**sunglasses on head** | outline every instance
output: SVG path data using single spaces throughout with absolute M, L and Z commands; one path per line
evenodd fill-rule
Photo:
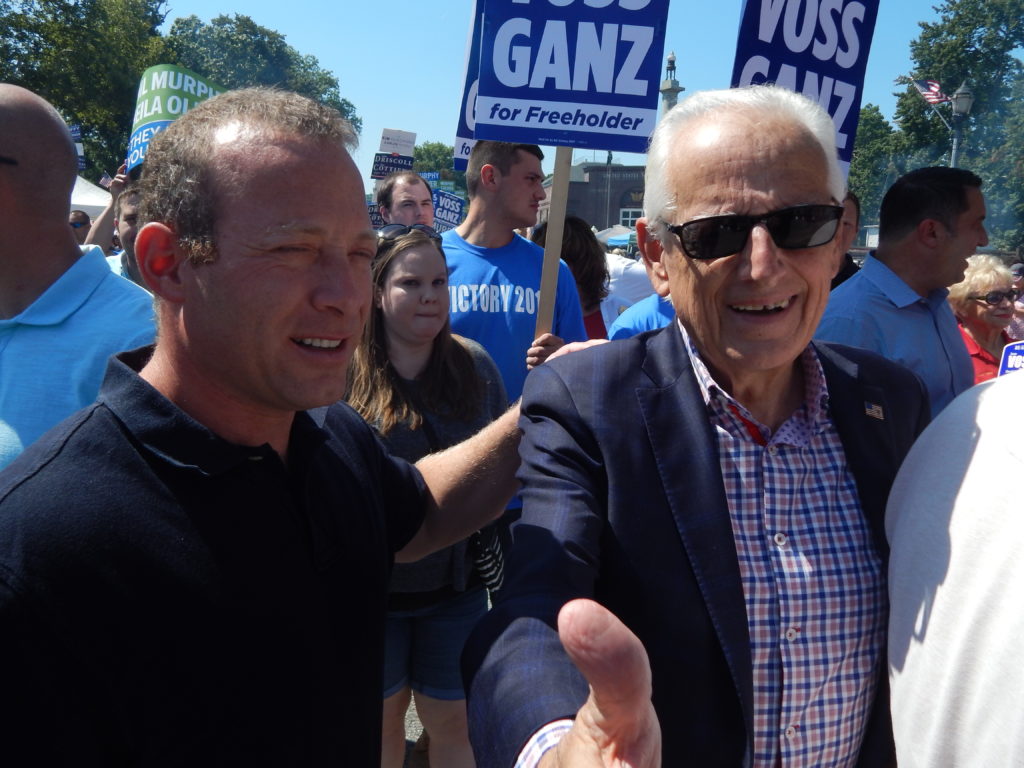
M 997 306 L 1005 299 L 1012 303 L 1020 297 L 1021 293 L 1015 289 L 1011 289 L 1006 291 L 991 291 L 983 295 L 974 295 L 968 296 L 969 299 L 976 300 L 982 300 L 986 303 L 993 306 Z
M 440 245 L 441 241 L 441 237 L 439 233 L 431 227 L 420 224 L 407 225 L 399 224 L 389 224 L 377 231 L 378 241 L 378 245 L 388 242 L 412 232 L 420 232 L 426 235 Z
M 667 227 L 679 240 L 684 253 L 691 258 L 701 260 L 713 260 L 737 253 L 743 249 L 754 226 L 763 224 L 777 247 L 792 250 L 816 247 L 830 242 L 836 234 L 843 211 L 842 206 L 817 204 L 795 206 L 759 215 L 747 215 L 729 214 L 706 217 Z

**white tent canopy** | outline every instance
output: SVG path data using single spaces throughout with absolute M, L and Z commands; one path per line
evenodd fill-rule
M 70 210 L 82 210 L 89 214 L 94 220 L 110 202 L 110 193 L 101 187 L 79 176 L 77 176 L 71 199 Z

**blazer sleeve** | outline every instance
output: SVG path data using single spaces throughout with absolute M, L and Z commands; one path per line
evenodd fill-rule
M 524 432 L 521 445 L 524 512 L 512 529 L 514 545 L 507 560 L 506 581 L 493 608 L 468 641 L 463 657 L 463 671 L 468 697 L 470 736 L 479 767 L 511 766 L 524 744 L 537 729 L 556 719 L 574 717 L 587 695 L 587 684 L 566 655 L 557 636 L 556 614 L 564 603 L 577 597 L 593 597 L 607 494 L 602 464 L 596 441 L 578 411 L 572 395 L 557 366 L 547 365 L 535 369 L 528 378 L 521 408 L 521 426 Z

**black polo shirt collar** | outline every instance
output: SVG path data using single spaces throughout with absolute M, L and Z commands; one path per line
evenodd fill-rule
M 244 446 L 226 441 L 186 413 L 138 375 L 151 357 L 154 349 L 151 345 L 116 355 L 110 359 L 98 398 L 126 427 L 146 450 L 168 464 L 206 476 L 216 476 L 227 472 L 246 462 L 270 460 L 280 463 L 280 458 L 270 445 Z M 305 412 L 296 413 L 289 440 L 290 447 L 300 448 L 304 454 L 329 438 Z

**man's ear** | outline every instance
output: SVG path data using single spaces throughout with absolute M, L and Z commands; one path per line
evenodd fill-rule
M 665 251 L 660 241 L 655 236 L 646 218 L 641 218 L 636 222 L 637 242 L 649 279 L 656 293 L 664 298 L 669 295 L 668 273 L 664 263 Z
M 944 225 L 938 220 L 926 218 L 919 222 L 915 230 L 918 241 L 930 248 L 939 247 L 947 235 L 948 231 Z
M 135 250 L 139 271 L 149 290 L 164 300 L 179 303 L 182 299 L 180 269 L 185 257 L 175 234 L 167 225 L 157 222 L 150 222 L 141 228 L 136 237 Z
M 491 164 L 485 164 L 481 167 L 480 174 L 481 185 L 485 188 L 494 189 L 501 177 L 501 171 Z

